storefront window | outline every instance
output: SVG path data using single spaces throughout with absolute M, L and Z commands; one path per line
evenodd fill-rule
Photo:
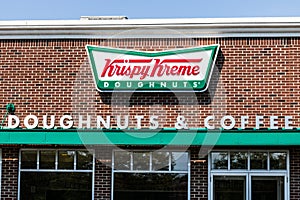
M 159 173 L 115 173 L 114 180 L 114 200 L 131 200 L 135 199 L 160 200 L 174 200 L 172 199 L 181 200 L 185 200 L 189 198 L 187 198 L 188 182 L 188 174 Z
M 76 200 L 89 200 L 93 199 L 92 195 L 93 185 L 93 154 L 88 151 L 82 150 L 21 150 L 20 169 L 20 200 L 46 200 L 50 199 L 61 200 L 69 199 Z
M 39 169 L 55 169 L 55 161 L 56 151 L 50 150 L 48 151 L 40 151 L 39 154 Z
M 248 156 L 247 152 L 231 152 L 230 155 L 230 169 L 247 169 L 248 167 Z
M 37 151 L 24 151 L 22 152 L 21 153 L 21 157 L 22 169 L 36 169 L 37 167 Z
M 92 196 L 92 173 L 76 173 L 72 172 L 68 173 L 54 172 L 21 172 L 20 191 L 20 199 L 23 200 L 49 200 L 47 199 L 54 200 L 89 200 L 93 199 Z
M 172 171 L 187 171 L 188 169 L 188 164 L 187 166 L 188 160 L 188 155 L 185 153 L 176 152 L 172 152 L 172 158 L 171 156 L 172 162 L 171 160 Z
M 251 169 L 267 169 L 267 153 L 258 152 L 254 152 L 250 154 L 250 160 L 251 158 L 250 165 Z
M 245 200 L 246 198 L 246 177 L 244 176 L 218 176 L 214 177 L 214 183 L 213 187 L 214 193 L 214 200 Z
M 131 168 L 131 154 L 129 152 L 123 151 L 117 151 L 113 153 L 115 154 L 114 157 L 114 166 L 115 170 L 130 170 Z
M 211 152 L 212 162 L 212 168 L 215 169 L 227 169 L 228 167 L 228 153 L 226 152 L 213 152 L 212 154 Z
M 169 152 L 153 152 L 152 157 L 152 167 L 153 171 L 168 171 L 169 169 Z
M 114 153 L 113 187 L 113 191 L 112 195 L 114 200 L 129 200 L 133 199 L 162 200 L 172 199 L 183 200 L 189 200 L 189 195 L 188 189 L 189 187 L 189 172 L 188 168 L 189 158 L 187 152 L 180 152 L 158 151 L 153 152 L 137 151 L 133 152 L 117 151 Z
M 79 170 L 92 170 L 93 168 L 93 156 L 90 152 L 86 151 L 76 151 L 76 157 L 77 155 L 76 164 L 76 169 Z
M 270 168 L 275 170 L 279 170 L 286 169 L 287 161 L 286 163 L 287 158 L 287 154 L 285 153 L 270 153 Z
M 133 169 L 136 170 L 141 170 L 146 171 L 144 170 L 148 171 L 150 166 L 150 153 L 148 152 L 134 152 L 133 155 Z
M 287 170 L 287 152 L 242 152 L 244 151 L 239 152 L 231 151 L 230 152 L 224 151 L 219 152 L 211 152 L 211 170 L 223 170 L 221 169 L 229 170 L 248 170 L 249 165 L 251 170 Z M 228 166 L 228 158 L 230 158 L 230 166 Z
M 284 200 L 284 177 L 269 177 L 261 176 L 251 177 L 251 187 L 252 185 L 251 195 L 252 199 L 259 200 L 266 200 L 264 199 L 271 200 Z
M 59 151 L 58 154 L 58 168 L 61 169 L 74 169 L 74 163 L 75 151 Z
M 213 200 L 228 200 L 226 199 L 235 200 L 288 200 L 288 185 L 287 181 L 289 176 L 288 167 L 288 152 L 264 151 L 220 151 L 218 152 L 211 152 L 210 157 L 210 163 L 211 167 L 209 171 L 211 179 L 210 187 L 211 189 L 211 194 Z M 225 166 L 228 161 L 230 165 Z

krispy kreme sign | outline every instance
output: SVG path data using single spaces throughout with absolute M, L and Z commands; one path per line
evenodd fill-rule
M 141 51 L 103 47 L 86 45 L 86 47 L 95 82 L 97 89 L 103 92 L 110 92 L 115 90 L 122 91 L 152 92 L 163 91 L 187 91 L 191 90 L 199 92 L 203 92 L 207 89 L 214 64 L 218 53 L 219 45 L 214 45 L 164 51 L 157 52 L 149 51 Z

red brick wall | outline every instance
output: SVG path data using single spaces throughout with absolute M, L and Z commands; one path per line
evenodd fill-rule
M 298 148 L 293 148 L 291 149 L 290 150 L 290 189 L 290 200 L 296 200 L 300 198 L 300 190 L 299 186 L 300 178 L 300 149 Z
M 18 176 L 19 156 L 19 149 L 14 147 L 3 147 L 2 150 L 2 167 L 1 188 L 1 199 L 6 200 L 13 200 L 17 199 L 18 191 Z
M 94 200 L 107 200 L 111 199 L 111 192 L 112 180 L 111 176 L 112 176 L 111 164 L 112 154 L 112 149 L 114 149 L 110 146 L 95 146 L 91 148 L 93 148 L 95 152 L 95 166 L 94 193 Z
M 95 180 L 94 187 L 94 199 L 97 200 L 102 200 L 104 199 L 109 200 L 111 196 L 111 168 L 110 168 L 106 165 L 99 162 L 96 162 L 95 169 L 96 167 L 95 173 L 95 177 L 94 182 Z
M 273 115 L 280 116 L 290 115 L 294 117 L 294 126 L 299 126 L 299 100 L 300 52 L 300 45 L 299 38 L 229 38 L 227 39 L 142 39 L 136 40 L 132 39 L 120 40 L 115 39 L 105 40 L 0 40 L 0 78 L 1 82 L 0 101 L 2 109 L 0 115 L 4 115 L 6 104 L 12 102 L 16 107 L 16 115 L 23 119 L 25 115 L 32 114 L 38 115 L 40 121 L 43 114 L 55 114 L 57 119 L 57 127 L 59 117 L 64 114 L 86 114 L 107 116 L 105 115 L 130 114 L 132 118 L 136 115 L 145 115 L 146 119 L 142 121 L 145 128 L 149 125 L 147 115 L 160 115 L 160 127 L 174 127 L 175 119 L 178 114 L 186 115 L 190 127 L 204 127 L 203 119 L 209 115 L 231 115 L 236 117 L 238 128 L 240 115 L 250 115 L 250 121 L 249 127 L 254 127 L 254 119 L 255 115 L 269 116 Z M 155 93 L 147 94 L 104 94 L 96 91 L 84 47 L 86 44 L 145 50 L 159 50 L 213 44 L 221 44 L 221 51 L 217 60 L 217 66 L 212 81 L 211 86 L 207 92 L 196 94 L 159 94 Z M 279 126 L 283 125 L 283 118 L 279 118 Z M 268 119 L 265 117 L 265 126 L 268 127 Z
M 196 161 L 198 162 L 191 162 L 190 171 L 191 171 L 190 190 L 190 200 L 207 200 L 208 198 L 208 160 L 207 156 L 199 158 L 199 153 L 200 149 L 198 148 L 192 148 L 190 157 L 191 161 Z M 202 161 L 200 163 L 199 160 L 200 160 Z

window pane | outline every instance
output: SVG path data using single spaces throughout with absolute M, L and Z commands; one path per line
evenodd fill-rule
M 74 161 L 75 151 L 59 151 L 58 160 L 58 169 L 74 169 Z
M 130 170 L 131 153 L 126 151 L 116 151 L 114 154 L 114 169 L 117 170 Z
M 92 200 L 92 173 L 64 172 L 21 172 L 20 181 L 20 200 L 82 200 Z
M 246 198 L 246 177 L 242 176 L 240 177 L 236 176 L 216 176 L 215 178 L 214 176 L 213 188 L 214 200 L 245 200 Z
M 114 173 L 114 191 L 113 195 L 115 200 L 188 200 L 188 174 L 164 173 Z
M 77 151 L 76 169 L 79 170 L 92 170 L 93 168 L 93 156 L 90 152 L 86 151 Z
M 21 154 L 21 168 L 24 169 L 37 169 L 37 151 L 22 151 Z
M 282 177 L 252 177 L 251 183 L 252 185 L 252 189 L 251 193 L 252 195 L 252 199 L 259 200 L 284 200 L 284 178 Z
M 230 169 L 247 169 L 248 156 L 247 152 L 230 152 Z
M 250 156 L 250 168 L 253 169 L 267 169 L 267 153 L 262 153 L 259 152 L 255 153 L 251 153 Z
M 47 150 L 45 151 L 40 151 L 39 166 L 40 169 L 55 169 L 55 159 L 56 151 Z
M 188 153 L 186 152 L 172 152 L 171 159 L 171 170 L 174 171 L 188 171 Z
M 212 154 L 211 152 L 212 162 L 212 169 L 228 169 L 228 156 L 227 152 L 213 152 Z
M 155 152 L 157 151 L 153 152 L 152 157 L 152 167 L 154 171 L 168 171 L 169 169 L 169 152 Z
M 150 170 L 150 153 L 148 152 L 134 152 L 133 155 L 133 170 L 148 170 L 146 171 Z
M 281 169 L 285 169 L 287 168 L 286 164 L 287 154 L 285 153 L 270 153 L 270 169 L 276 169 L 274 170 L 279 169 L 279 170 Z

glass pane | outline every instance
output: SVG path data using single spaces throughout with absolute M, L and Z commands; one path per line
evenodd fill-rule
M 212 154 L 211 152 L 212 162 L 212 169 L 228 169 L 228 156 L 227 152 L 213 152 Z
M 37 169 L 37 151 L 22 151 L 21 154 L 21 168 L 24 169 Z
M 251 153 L 250 156 L 250 168 L 253 169 L 267 169 L 267 153 L 264 153 L 259 152 L 255 153 Z
M 61 172 L 56 173 L 54 172 L 21 172 L 20 181 L 20 200 L 92 200 L 92 173 L 87 173 L 69 172 L 65 173 Z
M 247 169 L 248 156 L 247 152 L 230 152 L 230 169 Z
M 117 170 L 130 170 L 131 153 L 130 152 L 122 151 L 116 151 L 114 154 L 114 169 Z
M 74 161 L 75 151 L 59 151 L 58 158 L 58 169 L 74 169 Z
M 237 177 L 231 176 L 233 177 L 227 176 L 216 176 L 214 177 L 213 188 L 213 199 L 216 200 L 245 200 L 246 198 L 246 177 L 242 176 L 241 177 Z
M 279 169 L 277 170 L 283 169 L 283 170 L 287 168 L 287 163 L 286 158 L 287 160 L 287 154 L 285 153 L 270 153 L 270 169 L 273 170 Z
M 259 200 L 284 200 L 284 177 L 252 177 L 251 183 L 252 185 L 252 189 L 251 193 L 252 195 L 252 199 Z
M 92 170 L 93 168 L 93 157 L 92 153 L 91 153 L 87 151 L 77 151 L 76 168 L 78 170 Z
M 40 151 L 40 155 L 39 166 L 40 169 L 55 169 L 55 161 L 56 151 L 46 150 L 44 151 Z
M 158 170 L 164 171 L 168 171 L 169 169 L 169 152 L 153 152 L 152 157 L 152 167 L 154 171 L 160 171 Z
M 114 173 L 114 191 L 113 195 L 115 200 L 188 200 L 188 174 L 164 173 Z
M 171 170 L 174 171 L 188 171 L 188 153 L 186 152 L 172 152 L 171 157 Z
M 134 152 L 133 155 L 133 170 L 145 170 L 149 171 L 150 169 L 150 153 L 148 152 Z

